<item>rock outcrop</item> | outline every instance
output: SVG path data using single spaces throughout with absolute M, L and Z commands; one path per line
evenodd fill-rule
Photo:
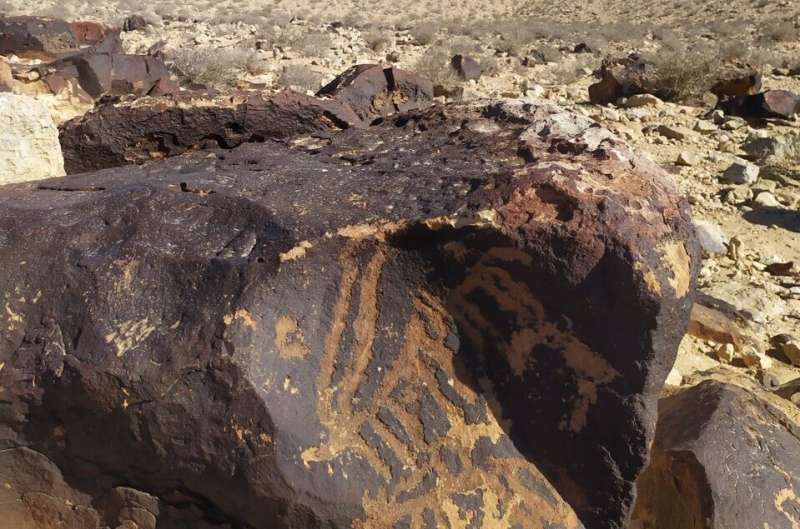
M 392 114 L 417 108 L 430 104 L 433 98 L 433 83 L 411 72 L 393 67 L 386 68 L 373 64 L 361 64 L 348 69 L 318 91 L 317 95 L 335 100 L 349 107 L 367 125 Z
M 651 464 L 641 477 L 633 527 L 642 529 L 746 529 L 765 527 L 773 529 L 795 529 L 800 520 L 800 431 L 797 424 L 780 410 L 747 389 L 717 381 L 705 381 L 662 400 Z
M 140 517 L 144 527 L 174 528 L 459 527 L 579 528 L 622 528 L 655 430 L 656 400 L 688 321 L 698 254 L 687 207 L 665 173 L 590 120 L 552 107 L 520 102 L 435 107 L 402 114 L 367 129 L 350 128 L 326 138 L 299 137 L 287 142 L 248 143 L 231 150 L 190 153 L 156 162 L 0 189 L 0 292 L 0 386 L 2 393 L 0 457 L 25 459 L 2 494 L 19 498 L 31 516 L 51 508 L 81 518 L 70 527 L 92 528 Z M 53 476 L 43 496 L 31 474 L 45 468 Z
M 103 40 L 112 33 L 112 29 L 100 24 L 92 22 L 80 22 L 70 23 L 60 19 L 44 17 L 21 16 L 17 17 L 0 17 L 0 54 L 12 53 L 22 56 L 46 59 L 52 59 L 65 54 L 75 53 L 83 46 L 95 44 Z
M 0 93 L 0 185 L 64 175 L 64 164 L 58 137 L 58 131 L 51 117 L 48 107 L 34 98 L 10 93 Z
M 211 96 L 200 94 L 189 94 L 170 97 L 150 97 L 126 100 L 100 105 L 86 115 L 63 124 L 59 133 L 67 172 L 71 174 L 118 166 L 178 155 L 187 151 L 208 148 L 232 148 L 246 142 L 261 142 L 313 134 L 324 138 L 332 133 L 352 126 L 361 127 L 363 123 L 349 108 L 332 100 L 323 100 L 288 90 L 269 98 L 258 95 Z
M 770 90 L 756 94 L 730 98 L 719 103 L 719 107 L 727 114 L 753 119 L 781 118 L 790 119 L 800 111 L 800 95 L 787 90 Z

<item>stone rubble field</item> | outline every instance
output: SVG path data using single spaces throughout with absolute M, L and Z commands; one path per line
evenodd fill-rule
M 479 3 L 321 3 L 156 2 L 143 6 L 122 0 L 96 3 L 0 2 L 0 529 L 385 529 L 799 529 L 800 515 L 800 9 L 791 2 L 673 2 L 632 6 L 619 0 L 556 7 L 544 1 Z

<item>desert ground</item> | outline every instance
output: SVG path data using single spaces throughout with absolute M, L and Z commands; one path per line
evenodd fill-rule
M 697 302 L 714 309 L 721 320 L 701 321 L 685 335 L 663 390 L 664 397 L 707 380 L 719 380 L 757 392 L 794 421 L 800 420 L 792 395 L 776 396 L 774 390 L 800 378 L 800 122 L 793 119 L 748 120 L 714 111 L 715 101 L 707 98 L 711 82 L 756 72 L 763 76 L 763 90 L 800 91 L 800 4 L 792 1 L 738 0 L 643 2 L 596 0 L 583 2 L 521 1 L 345 1 L 329 3 L 318 0 L 260 2 L 256 0 L 119 1 L 83 2 L 72 0 L 0 0 L 0 14 L 7 16 L 36 15 L 120 25 L 130 15 L 140 15 L 147 23 L 142 29 L 120 33 L 125 53 L 159 55 L 183 86 L 201 87 L 222 94 L 246 91 L 268 95 L 289 88 L 311 95 L 353 65 L 371 63 L 392 66 L 419 74 L 441 88 L 437 102 L 523 99 L 549 102 L 596 121 L 666 171 L 690 205 L 692 218 L 703 248 L 697 282 Z M 622 100 L 608 105 L 591 103 L 588 90 L 604 60 L 626 56 L 634 51 L 655 64 L 663 76 L 669 77 L 674 98 Z M 50 107 L 57 125 L 85 113 L 91 105 L 55 96 L 40 96 Z M 470 56 L 480 64 L 480 78 L 461 81 L 449 64 L 455 53 Z M 758 166 L 758 178 L 745 182 L 732 181 L 725 172 L 736 163 Z M 754 154 L 747 146 L 766 139 L 777 145 L 768 155 Z M 782 527 L 800 528 L 799 504 Z M 698 524 L 681 527 L 722 527 Z

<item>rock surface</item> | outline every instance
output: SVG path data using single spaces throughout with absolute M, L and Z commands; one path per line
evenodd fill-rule
M 651 463 L 640 479 L 634 527 L 645 529 L 746 529 L 766 527 L 773 529 L 795 529 L 800 518 L 800 431 L 797 424 L 780 410 L 762 400 L 753 392 L 734 385 L 715 381 L 704 381 L 698 385 L 662 400 Z
M 263 142 L 269 139 L 279 139 L 312 134 L 324 137 L 333 132 L 352 126 L 363 126 L 361 120 L 347 107 L 334 101 L 315 98 L 288 90 L 269 98 L 255 95 L 214 96 L 191 94 L 168 97 L 150 97 L 123 101 L 102 105 L 86 115 L 63 124 L 60 129 L 60 137 L 67 173 L 71 174 L 134 163 L 140 163 L 156 158 L 175 156 L 189 150 L 208 148 L 232 148 L 246 142 Z
M 7 292 L 0 315 L 0 383 L 3 405 L 0 456 L 38 459 L 32 470 L 12 473 L 13 484 L 2 493 L 41 501 L 80 519 L 73 527 L 90 528 L 113 513 L 163 527 L 433 527 L 469 525 L 572 529 L 580 526 L 566 498 L 588 528 L 623 528 L 655 426 L 655 403 L 688 320 L 698 253 L 686 203 L 677 197 L 668 175 L 589 120 L 545 105 L 508 102 L 431 108 L 402 115 L 367 130 L 347 129 L 312 147 L 302 141 L 247 144 L 231 150 L 189 154 L 162 161 L 0 189 L 0 291 Z M 26 479 L 43 468 L 70 487 L 37 497 L 37 484 Z
M 64 175 L 64 164 L 58 137 L 58 130 L 54 124 L 47 106 L 31 97 L 0 92 L 0 185 Z

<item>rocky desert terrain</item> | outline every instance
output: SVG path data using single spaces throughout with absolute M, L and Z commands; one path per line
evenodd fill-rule
M 800 525 L 800 21 L 800 5 L 790 1 L 628 2 L 363 2 L 107 1 L 0 0 L 0 430 L 0 528 L 276 528 L 799 529 Z

